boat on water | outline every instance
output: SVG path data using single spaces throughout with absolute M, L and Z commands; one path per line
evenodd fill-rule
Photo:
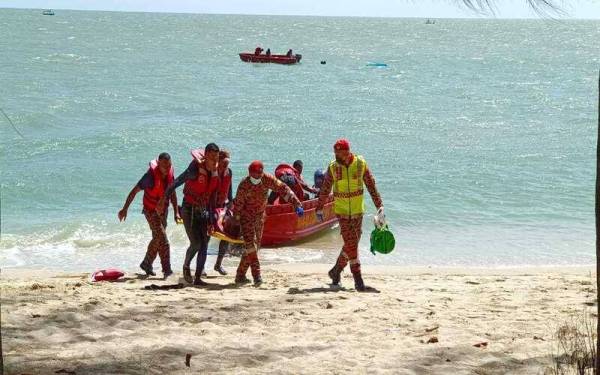
M 333 201 L 333 196 L 331 196 L 325 205 L 323 210 L 324 220 L 320 223 L 316 217 L 316 210 L 318 199 L 314 199 L 302 202 L 304 210 L 304 214 L 301 218 L 296 215 L 293 205 L 289 204 L 271 205 L 267 206 L 261 246 L 276 246 L 285 245 L 292 242 L 304 239 L 319 232 L 330 228 L 336 224 L 338 220 L 334 212 Z M 215 230 L 210 236 L 233 243 L 243 243 L 241 236 L 241 231 L 239 225 L 228 210 L 220 209 L 219 216 Z
M 244 52 L 239 54 L 241 60 L 245 62 L 258 63 L 267 63 L 286 64 L 286 65 L 299 63 L 302 58 L 302 54 L 294 54 L 290 56 L 286 55 L 279 55 L 269 54 L 271 55 L 263 54 L 259 54 L 248 52 Z
M 45 10 L 43 10 L 42 15 L 47 15 L 51 16 L 55 15 L 54 11 L 49 9 Z

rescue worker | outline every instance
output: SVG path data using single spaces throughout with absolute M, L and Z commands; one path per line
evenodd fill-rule
M 263 50 L 260 46 L 257 46 L 255 50 L 254 54 L 257 56 L 261 54 Z
M 236 273 L 235 284 L 243 284 L 251 281 L 245 277 L 250 266 L 255 286 L 262 284 L 259 261 L 257 253 L 261 243 L 267 203 L 268 190 L 273 190 L 291 200 L 298 216 L 302 216 L 304 212 L 301 203 L 289 188 L 274 176 L 263 172 L 264 168 L 262 161 L 253 161 L 248 167 L 249 175 L 240 182 L 234 202 L 234 214 L 236 219 L 240 221 L 245 250 Z
M 287 57 L 292 57 L 293 53 L 292 49 L 289 49 L 286 54 Z
M 220 150 L 219 155 L 219 160 L 217 169 L 219 177 L 219 186 L 217 194 L 217 207 L 222 208 L 231 208 L 233 203 L 232 190 L 232 172 L 229 167 L 230 159 L 230 153 L 226 150 Z M 221 240 L 219 243 L 219 250 L 214 267 L 215 271 L 222 275 L 227 275 L 226 271 L 222 266 L 223 259 L 228 250 L 230 245 L 227 241 Z
M 138 192 L 144 190 L 143 203 L 143 211 L 149 226 L 152 233 L 152 239 L 148 245 L 145 257 L 139 267 L 148 275 L 155 276 L 153 269 L 153 263 L 158 253 L 160 258 L 164 279 L 173 274 L 170 263 L 170 245 L 166 234 L 167 218 L 168 210 L 161 210 L 164 214 L 158 212 L 159 201 L 164 206 L 164 199 L 167 186 L 173 182 L 174 176 L 174 170 L 172 166 L 170 155 L 166 152 L 160 154 L 156 160 L 151 161 L 149 169 L 134 187 L 129 194 L 123 207 L 118 213 L 118 217 L 120 221 L 126 220 L 128 209 Z M 177 204 L 177 199 L 174 193 L 171 198 L 171 203 L 173 207 L 175 222 L 181 220 Z
M 304 180 L 302 175 L 303 169 L 303 164 L 302 160 L 297 160 L 293 162 L 293 167 L 295 171 L 295 175 L 297 180 L 297 183 L 301 186 L 302 190 L 309 192 L 316 195 L 317 191 L 315 189 L 310 187 Z M 302 200 L 310 199 L 307 193 L 303 198 L 298 197 Z
M 314 183 L 313 188 L 315 191 L 315 197 L 318 197 L 320 190 L 322 186 L 325 175 L 325 174 L 322 169 L 317 169 L 314 173 L 313 179 Z
M 335 158 L 328 167 L 320 192 L 316 212 L 317 220 L 324 221 L 323 208 L 332 190 L 334 198 L 334 212 L 338 218 L 344 245 L 335 265 L 328 273 L 333 285 L 339 285 L 341 272 L 348 262 L 353 276 L 356 290 L 363 291 L 367 289 L 362 278 L 358 251 L 358 247 L 362 231 L 362 221 L 364 210 L 364 187 L 365 185 L 375 205 L 378 209 L 383 206 L 382 200 L 377 190 L 375 181 L 364 158 L 358 155 L 351 154 L 349 141 L 345 139 L 339 139 L 334 146 Z
M 204 153 L 200 150 L 192 150 L 193 159 L 186 170 L 176 178 L 174 182 L 167 188 L 166 196 L 170 195 L 180 186 L 184 184 L 184 195 L 181 215 L 190 244 L 186 252 L 183 268 L 183 275 L 186 282 L 201 286 L 208 285 L 201 279 L 206 260 L 209 238 L 209 234 L 215 222 L 215 211 L 217 192 L 219 185 L 219 178 L 217 169 L 219 156 L 219 148 L 215 143 L 210 143 L 204 148 Z M 192 281 L 190 266 L 192 260 L 197 253 L 195 277 Z

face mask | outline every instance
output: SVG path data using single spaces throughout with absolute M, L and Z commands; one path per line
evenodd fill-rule
M 257 179 L 256 179 L 252 177 L 250 177 L 250 180 L 253 185 L 258 185 L 260 184 L 262 180 L 261 178 Z

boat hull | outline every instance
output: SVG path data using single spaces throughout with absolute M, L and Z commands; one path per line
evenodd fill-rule
M 317 198 L 307 201 L 303 201 L 304 217 L 298 217 L 295 212 L 291 204 L 267 206 L 266 215 L 261 246 L 274 246 L 281 245 L 303 239 L 331 227 L 336 224 L 338 220 L 334 212 L 333 205 L 333 198 L 331 197 L 325 205 L 323 210 L 324 218 L 323 222 L 319 222 L 316 217 Z
M 293 64 L 300 62 L 302 55 L 297 54 L 290 57 L 286 55 L 270 55 L 268 56 L 263 54 L 259 55 L 255 55 L 254 53 L 240 53 L 239 55 L 241 60 L 245 62 L 258 63 L 272 63 L 288 65 Z

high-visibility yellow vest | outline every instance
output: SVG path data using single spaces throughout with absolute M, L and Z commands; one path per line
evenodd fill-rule
M 336 215 L 351 216 L 358 215 L 362 215 L 365 210 L 363 194 L 363 177 L 368 165 L 362 156 L 354 155 L 354 159 L 351 164 L 347 167 L 334 160 L 329 164 L 329 170 L 333 179 L 333 194 L 335 199 L 334 204 L 334 211 Z

